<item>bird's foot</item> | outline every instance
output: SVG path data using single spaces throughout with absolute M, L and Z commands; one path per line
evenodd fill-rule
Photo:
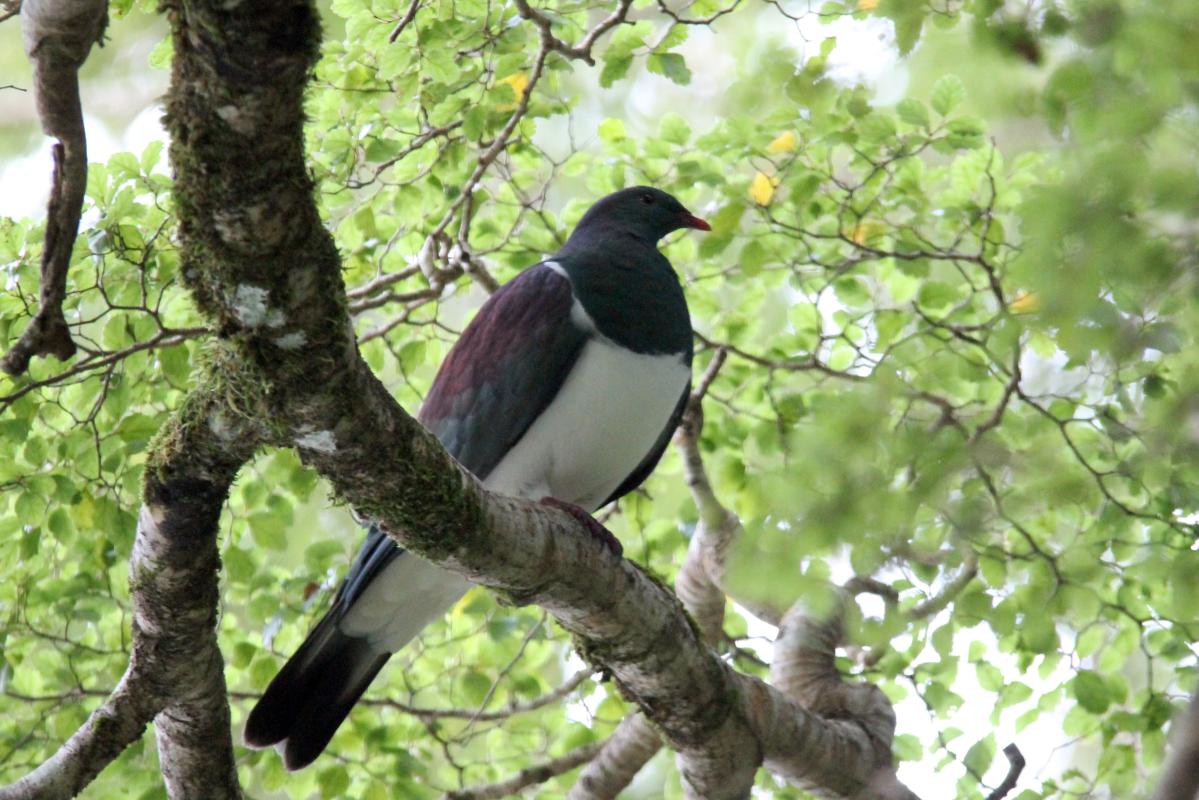
M 553 497 L 547 496 L 538 501 L 542 504 L 565 511 L 584 525 L 593 537 L 597 539 L 618 557 L 623 557 L 623 547 L 619 540 L 603 525 L 584 509 L 574 504 L 565 502 Z

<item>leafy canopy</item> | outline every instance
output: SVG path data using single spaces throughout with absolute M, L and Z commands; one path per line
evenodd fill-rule
M 689 293 L 701 370 L 719 347 L 730 355 L 706 399 L 702 450 L 718 495 L 746 524 L 734 557 L 732 595 L 784 608 L 801 596 L 817 609 L 851 573 L 885 580 L 895 597 L 864 609 L 849 636 L 865 655 L 843 663 L 898 701 L 900 777 L 939 771 L 960 798 L 982 797 L 1007 769 L 995 752 L 1012 737 L 1031 759 L 1019 799 L 1086 793 L 1126 797 L 1144 792 L 1164 753 L 1164 724 L 1196 682 L 1199 370 L 1195 300 L 1199 53 L 1184 32 L 1199 28 L 1199 5 L 1135 0 L 914 3 L 891 0 L 745 6 L 701 0 L 670 14 L 647 2 L 595 44 L 596 66 L 538 50 L 538 29 L 508 4 L 432 1 L 389 43 L 408 2 L 334 0 L 309 102 L 308 146 L 323 211 L 342 251 L 363 356 L 412 410 L 489 281 L 456 258 L 465 251 L 500 282 L 554 250 L 593 198 L 633 182 L 660 185 L 712 222 L 713 233 L 668 243 Z M 14 780 L 54 751 L 120 676 L 128 657 L 128 562 L 146 444 L 183 395 L 208 332 L 178 283 L 170 188 L 161 144 L 90 166 L 85 230 L 77 241 L 66 313 L 84 350 L 73 363 L 37 362 L 27 379 L 0 378 L 0 685 L 0 781 Z M 288 776 L 273 752 L 242 753 L 242 782 L 255 796 L 424 797 L 498 779 L 607 735 L 630 708 L 596 675 L 563 700 L 503 718 L 415 715 L 410 709 L 498 709 L 544 696 L 582 666 L 538 609 L 504 609 L 478 591 L 398 657 L 314 769 Z M 224 513 L 222 631 L 236 726 L 326 602 L 353 553 L 360 532 L 290 452 L 266 452 L 242 475 Z M 697 516 L 674 455 L 607 520 L 633 558 L 666 577 L 678 569 Z M 41 223 L 0 218 L 0 344 L 16 341 L 36 303 Z M 833 79 L 838 40 L 804 41 L 825 22 L 840 31 L 883 30 L 910 82 L 902 100 L 882 102 L 874 86 Z M 86 796 L 161 796 L 154 749 L 145 738 L 100 777 Z M 574 43 L 596 22 L 585 3 L 563 2 L 543 9 L 556 37 Z M 650 771 L 651 794 L 680 795 L 674 769 L 661 758 Z M 115 2 L 111 44 L 144 12 Z M 725 628 L 746 647 L 751 619 L 731 609 Z M 799 796 L 763 771 L 758 785 L 778 798 Z M 564 795 L 569 774 L 544 783 L 537 796 Z M 739 667 L 762 675 L 763 667 L 735 653 Z M 1042 771 L 1044 752 L 1068 744 Z

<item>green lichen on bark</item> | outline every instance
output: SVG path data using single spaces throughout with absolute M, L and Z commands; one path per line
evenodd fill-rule
M 303 147 L 303 94 L 319 49 L 319 27 L 314 9 L 306 2 L 207 4 L 167 4 L 168 14 L 187 18 L 175 28 L 172 86 L 167 98 L 166 125 L 171 134 L 171 158 L 177 174 L 174 195 L 179 214 L 183 277 L 201 310 L 214 319 L 221 334 L 246 336 L 249 349 L 261 348 L 284 326 L 344 342 L 345 299 L 337 253 L 317 214 Z M 323 343 L 309 339 L 319 352 Z
M 150 486 L 169 484 L 184 475 L 194 479 L 227 482 L 265 436 L 265 427 L 261 411 L 267 390 L 266 379 L 228 343 L 216 341 L 207 344 L 201 352 L 193 376 L 193 387 L 175 413 L 159 430 L 150 444 L 144 476 L 147 500 L 152 502 L 149 492 Z
M 384 528 L 402 536 L 406 546 L 431 559 L 444 559 L 465 546 L 473 549 L 489 547 L 488 525 L 479 494 L 433 435 L 400 408 L 364 364 L 359 363 L 351 378 L 363 390 L 337 393 L 343 404 L 338 417 L 342 423 L 331 429 L 337 446 L 334 454 L 300 450 L 305 460 L 332 479 L 338 496 L 367 518 L 380 522 Z

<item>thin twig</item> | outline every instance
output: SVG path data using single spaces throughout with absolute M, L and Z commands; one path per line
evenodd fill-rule
M 43 387 L 59 384 L 73 377 L 114 364 L 137 352 L 158 348 L 164 348 L 174 346 L 192 338 L 211 333 L 206 327 L 179 329 L 162 329 L 148 339 L 118 351 L 113 351 L 85 360 L 80 361 L 70 368 L 50 377 L 25 384 L 8 395 L 0 396 L 0 409 L 29 393 Z
M 560 53 L 568 58 L 581 60 L 592 66 L 596 65 L 591 51 L 596 40 L 609 30 L 625 20 L 632 5 L 632 0 L 622 0 L 609 16 L 596 25 L 577 45 L 571 45 L 554 36 L 551 31 L 552 21 L 542 12 L 532 8 L 526 0 L 516 0 L 516 5 L 520 15 L 534 23 L 541 30 L 543 39 L 552 50 Z
M 604 742 L 593 742 L 575 749 L 563 755 L 540 764 L 523 769 L 510 779 L 496 783 L 458 791 L 447 792 L 442 800 L 488 800 L 511 797 L 520 793 L 524 788 L 545 782 L 591 761 L 602 749 Z
M 908 617 L 914 620 L 925 619 L 938 613 L 947 606 L 972 582 L 978 571 L 978 564 L 977 557 L 973 552 L 969 552 L 963 561 L 962 568 L 955 577 L 946 584 L 940 593 L 912 607 L 908 613 Z
M 481 721 L 500 721 L 550 705 L 568 696 L 595 673 L 590 668 L 577 672 L 560 685 L 546 693 L 526 701 L 513 702 L 503 708 L 493 711 L 480 711 L 476 709 L 447 708 L 443 709 L 424 708 L 403 703 L 385 698 L 364 698 L 358 701 L 358 705 L 380 708 L 389 708 L 424 720 L 443 719 L 461 719 Z M 261 692 L 231 691 L 230 697 L 239 700 L 249 700 L 256 701 L 261 698 Z
M 394 43 L 407 27 L 415 18 L 420 4 L 420 0 L 412 0 L 405 14 L 397 24 L 388 37 L 388 43 Z

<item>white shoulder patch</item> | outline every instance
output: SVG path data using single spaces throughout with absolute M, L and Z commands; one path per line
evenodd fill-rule
M 576 297 L 573 301 L 571 312 L 571 319 L 579 329 L 588 333 L 598 335 L 598 331 L 593 320 Z M 554 260 L 543 262 L 545 266 L 561 276 L 570 282 L 569 275 L 563 266 Z

